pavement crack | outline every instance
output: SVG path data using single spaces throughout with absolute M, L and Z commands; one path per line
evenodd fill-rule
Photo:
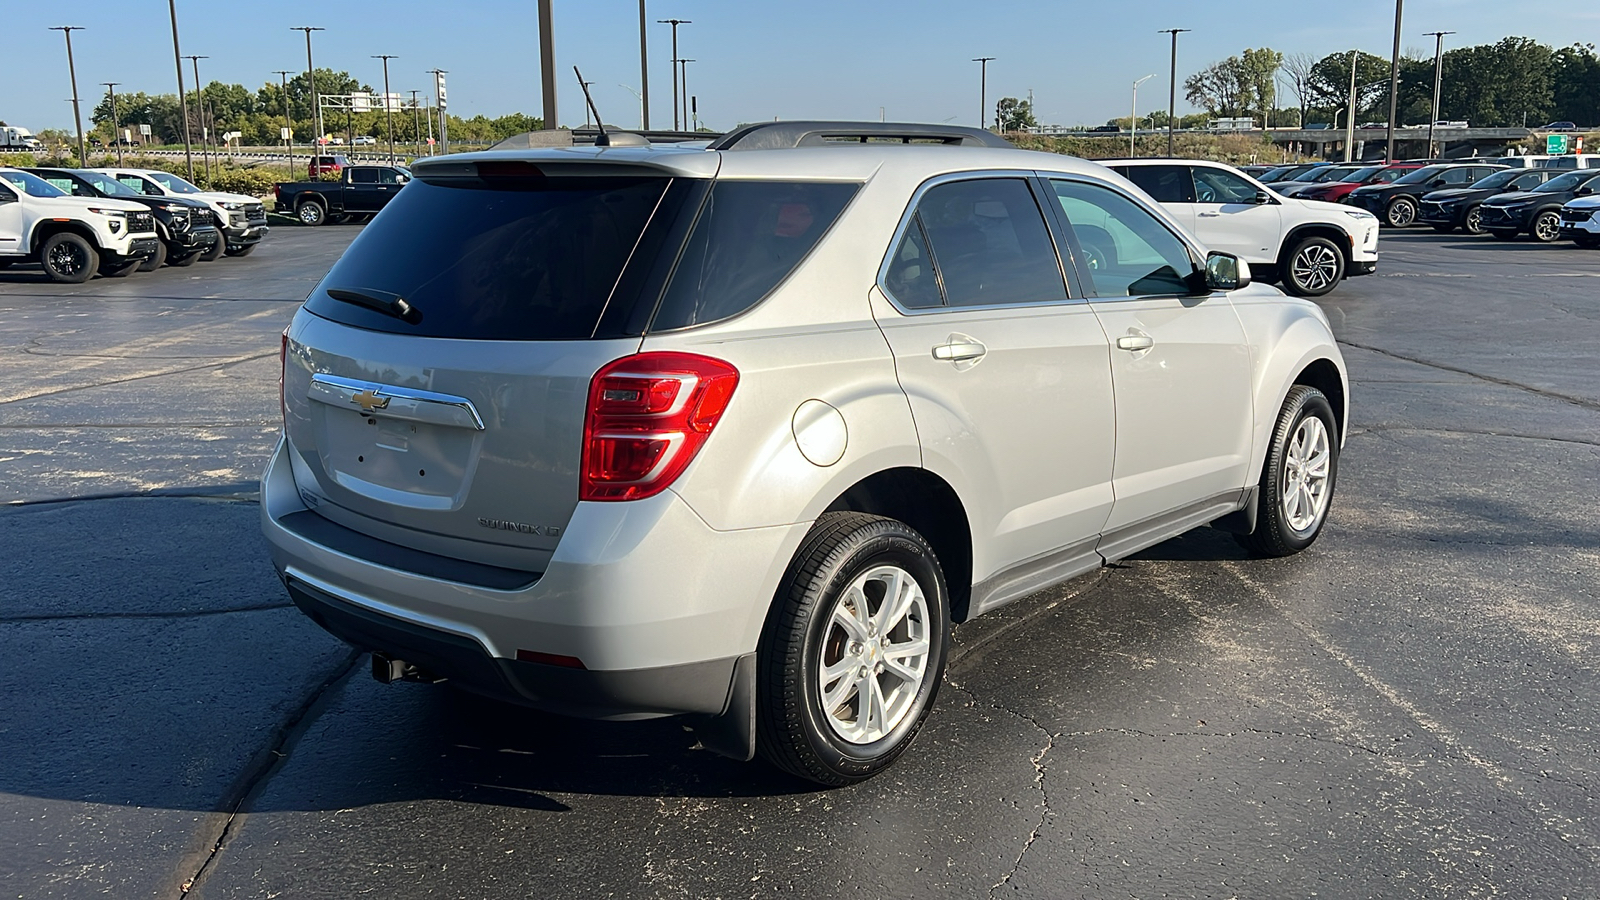
M 257 799 L 275 774 L 292 755 L 293 746 L 322 711 L 324 701 L 335 687 L 350 677 L 365 654 L 352 647 L 330 672 L 274 730 L 267 745 L 255 755 L 217 806 L 226 815 L 203 858 L 195 866 L 192 856 L 185 860 L 191 873 L 179 883 L 176 896 L 182 898 L 201 885 L 235 832 L 235 828 L 251 803 Z
M 0 625 L 9 624 L 66 621 L 99 620 L 182 619 L 293 608 L 294 604 L 290 602 L 234 607 L 222 609 L 187 611 L 134 612 L 77 613 L 25 615 L 0 617 Z
M 1540 388 L 1503 378 L 1478 373 L 1464 368 L 1404 354 L 1370 345 L 1358 343 L 1345 338 L 1339 338 L 1338 343 L 1403 361 L 1464 375 L 1484 382 L 1509 387 L 1592 410 L 1600 410 L 1600 402 L 1586 398 L 1573 396 L 1556 391 Z
M 274 351 L 241 357 L 233 357 L 200 365 L 146 373 L 129 377 L 16 395 L 0 399 L 0 406 L 16 402 L 55 396 L 103 387 L 121 385 L 149 379 L 194 372 L 214 368 L 224 367 L 278 356 L 278 351 Z
M 1058 737 L 1090 737 L 1111 734 L 1157 739 L 1202 737 L 1235 738 L 1244 735 L 1268 736 L 1333 745 L 1379 757 L 1387 755 L 1382 751 L 1357 743 L 1307 733 L 1245 727 L 1232 730 L 1204 731 L 1178 731 L 1159 733 L 1127 728 L 1103 728 L 1086 731 L 1063 733 Z
M 1482 429 L 1445 428 L 1399 425 L 1367 425 L 1351 431 L 1352 434 L 1368 434 L 1377 435 L 1392 432 L 1406 432 L 1428 434 L 1462 435 L 1496 437 L 1524 440 L 1563 443 L 1600 447 L 1600 440 L 1594 440 Z
M 211 487 L 161 488 L 111 492 L 55 498 L 17 499 L 0 502 L 0 510 L 11 508 L 29 508 L 81 502 L 121 499 L 196 499 L 212 501 L 255 503 L 259 502 L 259 487 L 257 482 L 246 482 Z

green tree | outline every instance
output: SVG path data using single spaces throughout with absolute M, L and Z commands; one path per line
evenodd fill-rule
M 1521 126 L 1526 121 L 1542 124 L 1555 106 L 1554 84 L 1555 52 L 1549 47 L 1524 37 L 1508 37 L 1494 44 L 1462 48 L 1445 54 L 1443 96 L 1440 113 L 1444 118 L 1465 119 L 1476 125 L 1492 127 Z
M 1324 57 L 1313 66 L 1307 80 L 1309 106 L 1332 123 L 1336 112 L 1347 107 L 1352 72 L 1350 53 L 1336 53 Z M 1386 96 L 1387 82 L 1390 72 L 1390 60 L 1359 51 L 1356 54 L 1356 116 L 1358 120 L 1367 118 L 1365 114 L 1374 109 L 1380 96 Z
M 998 101 L 995 112 L 996 130 L 1000 132 L 1011 132 L 1022 131 L 1037 125 L 1030 102 L 1011 97 L 1005 97 Z
M 1584 125 L 1600 124 L 1600 61 L 1593 44 L 1576 44 L 1556 50 L 1553 57 L 1554 107 L 1550 115 L 1551 119 L 1571 121 Z
M 1241 105 L 1244 111 L 1259 113 L 1264 120 L 1277 105 L 1276 76 L 1284 61 L 1284 54 L 1269 48 L 1252 49 L 1246 48 L 1239 58 L 1239 70 L 1242 88 Z

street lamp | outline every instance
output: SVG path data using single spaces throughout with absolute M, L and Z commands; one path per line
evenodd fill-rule
M 1426 34 L 1436 37 L 1435 83 L 1434 88 L 1432 111 L 1429 127 L 1429 155 L 1431 159 L 1437 156 L 1434 141 L 1434 132 L 1435 126 L 1440 117 L 1440 107 L 1442 83 L 1442 40 L 1444 36 L 1456 33 L 1445 30 Z
M 1345 162 L 1351 162 L 1353 155 L 1354 132 L 1355 128 L 1354 120 L 1356 113 L 1356 86 L 1358 55 L 1358 50 L 1351 50 L 1351 72 L 1345 148 Z
M 112 132 L 113 142 L 116 148 L 118 164 L 120 167 L 123 163 L 123 154 L 121 140 L 119 119 L 114 88 L 121 83 L 101 83 L 108 88 L 108 92 L 111 105 L 113 127 Z
M 197 114 L 200 120 L 202 128 L 202 146 L 205 169 L 208 181 L 211 177 L 210 131 L 214 129 L 214 119 L 211 123 L 211 128 L 206 127 L 206 107 L 198 71 L 198 60 L 209 56 L 188 55 L 183 58 L 191 59 L 194 69 L 194 75 L 197 97 Z
M 1385 161 L 1391 164 L 1394 160 L 1398 106 L 1398 93 L 1399 61 L 1401 45 L 1401 35 L 1403 12 L 1403 0 L 1396 0 L 1396 10 L 1390 82 L 1390 107 L 1387 132 L 1387 145 Z
M 672 55 L 673 75 L 674 131 L 680 131 L 679 111 L 680 107 L 680 93 L 678 77 L 678 26 L 685 24 L 692 24 L 692 20 L 671 19 L 657 20 L 657 24 L 669 24 L 672 29 Z
M 648 131 L 650 127 L 649 119 L 648 84 L 648 58 L 646 28 L 647 24 L 645 0 L 639 0 L 639 24 L 641 67 L 641 90 L 638 94 L 641 104 L 641 130 Z
M 284 138 L 288 160 L 289 177 L 292 181 L 294 176 L 292 121 L 287 85 L 287 76 L 290 70 L 275 70 L 275 74 L 280 74 L 285 122 L 285 134 Z
M 75 30 L 85 30 L 80 26 L 58 26 L 48 29 L 62 31 L 66 39 L 66 46 L 69 63 L 69 74 L 72 90 L 72 99 L 79 149 L 79 161 L 81 165 L 87 165 L 86 141 L 82 125 L 79 98 L 75 75 L 75 68 L 70 33 Z
M 1191 31 L 1191 29 L 1174 28 L 1157 32 L 1170 34 L 1172 47 L 1171 54 L 1171 78 L 1169 92 L 1169 119 L 1167 156 L 1171 159 L 1175 154 L 1175 107 L 1176 85 L 1176 62 L 1178 38 L 1179 34 Z
M 641 121 L 644 129 L 648 130 L 648 105 L 647 96 L 639 90 L 636 90 L 627 85 L 619 83 L 619 86 L 631 93 L 639 100 L 641 107 Z
M 313 118 L 314 136 L 314 144 L 320 141 L 324 133 L 322 115 L 320 107 L 320 100 L 316 86 L 312 56 L 312 45 L 311 40 L 312 32 L 325 30 L 324 28 L 309 26 L 297 26 L 290 29 L 305 32 L 307 56 L 307 69 Z
M 997 58 L 993 57 L 981 57 L 970 60 L 980 63 L 981 72 L 980 77 L 980 128 L 986 128 L 986 114 L 987 110 L 986 91 L 986 75 L 987 63 Z
M 392 118 L 392 109 L 388 68 L 388 60 L 399 57 L 393 55 L 374 55 L 370 58 L 377 58 L 383 61 L 385 91 L 384 92 L 384 103 L 386 114 L 386 128 L 388 133 L 389 153 L 389 162 L 391 166 L 395 164 L 394 136 Z
M 1137 93 L 1139 85 L 1156 76 L 1151 74 L 1133 82 L 1132 93 L 1132 112 L 1130 118 L 1130 157 L 1135 156 L 1135 141 L 1137 130 Z
M 181 63 L 181 54 L 175 8 L 175 0 L 169 0 L 169 10 L 172 28 L 178 91 L 182 121 L 182 133 L 184 141 L 187 178 L 192 182 L 194 178 L 190 132 L 188 124 L 188 110 Z
M 414 125 L 414 142 L 416 146 L 416 152 L 414 158 L 422 156 L 421 143 L 421 135 L 420 106 L 418 98 L 419 90 L 411 90 Z

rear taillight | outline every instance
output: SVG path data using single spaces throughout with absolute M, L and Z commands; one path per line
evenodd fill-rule
M 650 352 L 615 360 L 596 373 L 591 382 L 585 420 L 579 499 L 597 501 L 624 501 L 651 497 L 668 487 L 690 464 L 727 408 L 738 382 L 739 373 L 729 362 L 682 352 Z
M 281 335 L 280 352 L 280 376 L 278 383 L 280 398 L 280 411 L 285 430 L 287 426 L 287 413 L 285 392 L 286 366 L 289 328 L 287 325 Z

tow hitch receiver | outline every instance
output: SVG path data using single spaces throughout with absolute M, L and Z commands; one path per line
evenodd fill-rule
M 371 672 L 374 679 L 382 684 L 390 684 L 397 681 L 428 683 L 440 683 L 446 680 L 406 661 L 394 658 L 385 653 L 374 651 L 371 655 Z

